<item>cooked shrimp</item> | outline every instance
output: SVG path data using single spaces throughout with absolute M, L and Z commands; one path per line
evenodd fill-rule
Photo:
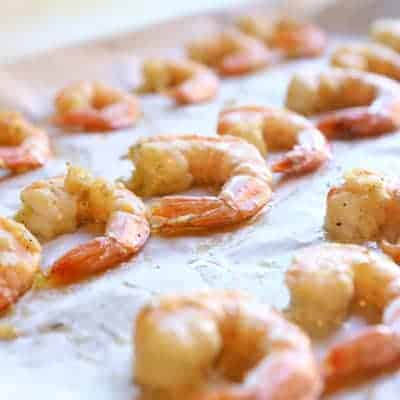
M 264 157 L 267 152 L 267 148 L 272 150 L 291 149 L 279 160 L 272 165 L 272 171 L 286 174 L 303 173 L 314 171 L 330 158 L 330 151 L 328 143 L 322 133 L 315 128 L 311 122 L 300 116 L 287 110 L 270 107 L 247 106 L 234 108 L 225 110 L 220 113 L 217 130 L 219 134 L 228 134 L 240 137 L 255 145 Z
M 400 54 L 400 19 L 381 19 L 376 21 L 372 25 L 371 30 L 371 34 L 375 41 L 379 42 L 393 49 Z
M 4 168 L 16 173 L 40 167 L 45 163 L 50 156 L 50 144 L 47 134 L 24 119 L 20 114 L 13 112 L 8 112 L 4 111 L 0 113 L 0 168 Z
M 371 171 L 360 169 L 354 169 L 345 174 L 344 181 L 341 185 L 331 188 L 327 196 L 325 227 L 330 237 L 337 241 L 355 243 L 359 243 L 367 241 L 380 241 L 381 249 L 396 261 L 400 262 L 400 246 L 397 242 L 400 237 L 400 185 L 395 180 Z
M 57 112 L 55 119 L 56 123 L 65 127 L 76 128 L 81 128 L 86 131 L 107 131 L 125 128 L 134 124 L 138 118 L 140 114 L 138 102 L 135 96 L 129 94 L 114 88 L 107 86 L 100 82 L 78 82 L 67 87 L 60 91 L 55 100 L 55 104 Z
M 396 130 L 400 125 L 400 85 L 390 79 L 372 74 L 351 70 L 329 69 L 323 72 L 299 74 L 292 79 L 287 94 L 286 104 L 288 108 L 303 115 L 309 116 L 320 113 L 326 113 L 319 116 L 317 126 L 329 138 L 361 138 L 380 135 Z
M 268 65 L 274 60 L 274 56 L 263 44 L 263 43 L 252 37 L 235 31 L 223 31 L 213 36 L 192 42 L 187 47 L 188 56 L 194 60 L 207 65 L 215 69 L 222 75 L 240 75 L 252 72 Z
M 137 317 L 134 341 L 135 349 L 134 369 L 136 382 L 140 384 L 145 391 L 162 390 L 166 395 L 181 393 L 181 398 L 201 400 L 221 399 L 232 400 L 279 400 L 310 400 L 317 399 L 320 393 L 321 385 L 320 379 L 307 336 L 276 312 L 266 305 L 258 304 L 243 293 L 225 290 L 213 290 L 186 295 L 164 296 L 152 301 L 149 305 L 144 306 Z M 215 388 L 207 384 L 212 375 L 222 376 L 227 382 Z
M 310 23 L 300 21 L 293 18 L 283 17 L 274 18 L 263 16 L 247 15 L 238 20 L 238 26 L 242 31 L 263 41 L 271 48 L 279 49 L 285 57 L 293 58 L 302 57 L 316 57 L 322 54 L 326 46 L 327 39 L 325 33 L 318 27 Z
M 331 64 L 336 67 L 347 68 L 365 71 L 387 76 L 388 77 L 395 80 L 400 80 L 400 55 L 391 49 L 381 45 L 375 44 L 355 44 L 351 45 L 344 45 L 337 48 L 331 58 Z
M 370 326 L 336 344 L 329 350 L 324 362 L 326 377 L 333 379 L 369 371 L 377 371 L 400 359 L 400 268 L 387 257 L 371 251 L 361 246 L 336 244 L 331 243 L 314 246 L 301 250 L 294 258 L 286 277 L 291 296 L 290 313 L 294 320 L 310 332 L 341 323 L 347 317 L 351 304 L 358 304 L 365 307 L 369 306 L 383 313 L 383 324 Z
M 4 217 L 0 217 L 0 312 L 4 311 L 17 301 L 26 291 L 30 289 L 33 283 L 35 275 L 39 270 L 41 254 L 41 246 L 37 240 L 23 225 Z
M 336 241 L 354 243 L 360 243 L 365 241 L 376 240 L 380 238 L 385 226 L 393 215 L 388 215 L 389 205 L 392 199 L 392 195 L 389 181 L 383 176 L 367 170 L 359 169 L 354 169 L 344 174 L 344 182 L 339 186 L 331 188 L 327 196 L 327 200 L 325 226 L 330 238 Z
M 268 202 L 271 196 L 271 174 L 261 156 L 255 147 L 240 139 L 231 136 L 217 137 L 207 137 L 195 135 L 175 136 L 166 135 L 142 139 L 130 149 L 129 156 L 135 166 L 135 172 L 128 186 L 139 195 L 148 196 L 162 195 L 184 191 L 195 185 L 223 185 L 219 196 L 167 196 L 154 203 L 151 208 L 151 224 L 155 230 L 172 233 L 179 230 L 216 228 L 245 221 L 257 214 Z
M 212 70 L 202 65 L 192 61 L 183 60 L 149 59 L 143 65 L 143 72 L 145 80 L 144 84 L 138 90 L 142 92 L 157 92 L 164 93 L 172 98 L 179 104 L 189 104 L 202 102 L 210 100 L 216 96 L 219 86 L 219 80 Z
M 23 190 L 21 195 L 22 205 L 16 216 L 16 220 L 22 222 L 36 235 L 43 240 L 49 240 L 59 235 L 75 231 L 81 225 L 88 222 L 93 222 L 105 225 L 105 234 L 73 249 L 65 254 L 53 264 L 49 275 L 51 281 L 57 284 L 69 283 L 103 271 L 129 259 L 143 247 L 149 235 L 149 226 L 145 216 L 145 208 L 141 200 L 127 190 L 121 185 L 112 185 L 100 178 L 95 178 L 86 171 L 77 167 L 69 167 L 66 176 L 35 182 Z

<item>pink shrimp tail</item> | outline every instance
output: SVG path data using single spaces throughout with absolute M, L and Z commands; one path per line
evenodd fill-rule
M 311 150 L 305 146 L 300 145 L 295 147 L 293 150 L 287 153 L 279 160 L 272 165 L 272 171 L 282 173 L 286 175 L 309 173 L 316 170 L 327 161 L 331 158 L 331 153 L 329 145 L 327 143 L 324 149 L 315 149 Z
M 229 389 L 217 389 L 197 396 L 192 400 L 255 400 L 254 394 L 251 391 L 239 388 L 235 389 Z
M 102 110 L 89 109 L 73 111 L 63 114 L 55 116 L 55 123 L 65 126 L 71 126 L 80 127 L 87 131 L 107 131 L 120 129 L 128 127 L 134 123 L 138 117 L 139 113 L 139 106 L 135 102 L 130 103 L 117 103 L 109 106 Z
M 243 52 L 226 57 L 223 62 L 221 66 L 221 72 L 225 75 L 230 76 L 241 75 L 254 70 L 260 69 L 265 66 L 271 63 L 273 59 L 267 50 L 260 47 L 257 52 Z
M 392 118 L 381 112 L 366 111 L 365 109 L 352 109 L 328 113 L 327 115 L 321 116 L 318 122 L 318 128 L 326 135 L 328 139 L 333 139 L 337 138 L 346 139 L 355 139 L 371 137 L 382 135 L 388 132 L 395 130 L 396 126 Z
M 123 212 L 116 212 L 110 220 L 107 227 L 107 236 L 96 238 L 68 252 L 54 263 L 50 272 L 50 280 L 57 285 L 67 284 L 75 282 L 114 267 L 120 263 L 126 261 L 139 251 L 143 247 L 149 236 L 150 230 L 147 220 L 143 217 Z
M 184 83 L 176 88 L 174 88 L 168 91 L 169 95 L 174 98 L 177 103 L 182 105 L 189 104 L 193 104 L 202 102 L 210 100 L 215 97 L 218 91 L 219 87 L 219 81 L 216 75 L 210 72 L 203 77 L 197 77 Z
M 51 281 L 56 284 L 66 284 L 81 280 L 91 275 L 99 273 L 118 264 L 123 261 L 129 259 L 132 254 L 126 247 L 118 243 L 114 238 L 106 237 L 100 237 L 71 250 L 55 262 L 52 267 L 50 274 Z
M 327 41 L 325 33 L 317 27 L 311 25 L 307 25 L 298 29 L 287 31 L 279 32 L 274 41 L 273 45 L 289 55 L 292 55 L 304 57 L 317 57 L 324 51 Z
M 44 165 L 51 155 L 50 146 L 47 138 L 42 137 L 43 143 L 44 144 L 36 146 L 31 145 L 9 146 L 0 146 L 0 168 L 3 164 L 8 169 L 15 172 L 23 172 L 27 170 L 38 168 Z
M 384 325 L 380 325 L 368 328 L 348 339 L 336 345 L 330 350 L 325 359 L 325 375 L 329 380 L 333 380 L 352 376 L 358 374 L 381 369 L 387 367 L 400 360 L 400 342 L 399 337 L 391 328 Z
M 236 176 L 229 181 L 223 188 L 221 198 L 209 197 L 179 196 L 171 196 L 165 197 L 155 203 L 151 209 L 152 228 L 168 233 L 175 230 L 215 228 L 223 227 L 229 225 L 238 224 L 247 220 L 256 214 L 267 204 L 271 197 L 272 192 L 270 186 L 255 178 Z

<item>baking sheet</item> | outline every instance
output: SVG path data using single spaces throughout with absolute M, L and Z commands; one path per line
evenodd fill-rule
M 0 399 L 63 399 L 131 400 L 139 398 L 137 389 L 132 382 L 132 348 L 131 341 L 134 317 L 142 304 L 155 294 L 212 287 L 241 289 L 250 292 L 260 300 L 280 308 L 287 306 L 288 296 L 283 280 L 285 270 L 295 249 L 324 240 L 322 228 L 327 190 L 351 167 L 365 167 L 392 174 L 400 174 L 400 132 L 377 139 L 354 142 L 333 142 L 334 158 L 326 167 L 306 177 L 282 182 L 278 180 L 272 203 L 254 223 L 232 231 L 201 236 L 188 236 L 173 238 L 152 237 L 139 255 L 118 268 L 90 281 L 61 290 L 37 290 L 26 295 L 0 324 L 13 324 L 23 336 L 11 342 L 0 342 Z M 129 174 L 131 166 L 120 158 L 137 138 L 162 133 L 199 133 L 205 135 L 215 135 L 217 114 L 223 106 L 238 104 L 269 104 L 282 105 L 288 81 L 295 70 L 324 67 L 326 60 L 310 60 L 286 63 L 240 79 L 225 79 L 217 100 L 207 104 L 177 108 L 169 100 L 157 95 L 149 95 L 141 98 L 144 116 L 135 128 L 108 134 L 67 134 L 48 124 L 48 118 L 52 111 L 52 100 L 56 90 L 72 80 L 100 78 L 126 89 L 132 88 L 139 80 L 138 68 L 141 58 L 147 55 L 180 54 L 179 46 L 192 37 L 203 33 L 229 21 L 229 14 L 222 13 L 209 16 L 196 16 L 155 27 L 144 31 L 78 47 L 55 51 L 0 68 L 0 106 L 17 108 L 49 130 L 56 157 L 40 170 L 11 178 L 0 178 L 0 214 L 12 215 L 19 206 L 19 192 L 23 187 L 39 178 L 47 178 L 64 172 L 67 160 L 90 168 L 96 173 L 112 179 Z M 348 0 L 322 12 L 316 19 L 332 31 L 333 43 L 367 30 L 367 22 L 386 13 L 400 16 L 400 4 L 396 1 Z M 400 375 L 394 372 L 375 380 L 325 398 L 332 400 L 398 400 L 400 392 Z M 93 235 L 83 230 L 75 234 L 62 236 L 44 246 L 44 269 L 66 250 Z M 360 322 L 353 320 L 344 326 L 339 334 L 347 334 Z

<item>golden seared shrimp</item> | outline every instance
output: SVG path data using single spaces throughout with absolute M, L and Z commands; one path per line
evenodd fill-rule
M 37 240 L 23 225 L 4 217 L 0 217 L 0 312 L 4 311 L 17 301 L 24 293 L 32 287 L 35 275 L 39 271 L 39 267 L 41 256 L 41 246 Z
M 210 100 L 216 96 L 219 86 L 219 79 L 212 70 L 194 61 L 184 60 L 150 59 L 143 64 L 144 83 L 139 89 L 140 92 L 155 92 L 164 93 L 172 98 L 179 104 L 189 104 L 198 103 Z
M 20 172 L 41 167 L 48 159 L 51 153 L 49 140 L 47 134 L 24 119 L 19 113 L 4 111 L 0 113 L 0 168 L 8 169 L 13 172 Z
M 80 128 L 86 131 L 108 131 L 125 128 L 134 124 L 140 115 L 140 111 L 138 101 L 136 97 L 120 90 L 95 81 L 91 82 L 77 82 L 69 86 L 60 91 L 56 97 L 55 101 L 56 111 L 55 122 L 60 125 L 69 128 Z
M 286 174 L 303 173 L 314 171 L 330 158 L 331 153 L 327 142 L 323 134 L 309 121 L 303 117 L 287 110 L 271 107 L 245 106 L 225 110 L 220 113 L 217 128 L 219 134 L 228 134 L 240 137 L 255 145 L 264 157 L 268 149 L 275 150 L 290 149 L 283 157 L 272 165 L 272 171 Z
M 376 41 L 395 50 L 396 52 L 400 53 L 400 19 L 379 19 L 372 24 L 371 29 L 371 35 L 375 41 Z
M 341 185 L 331 188 L 327 196 L 325 227 L 331 239 L 342 242 L 359 243 L 367 241 L 379 241 L 382 250 L 393 258 L 396 262 L 400 262 L 400 186 L 399 182 L 374 172 L 362 169 L 354 169 L 345 174 L 344 181 Z
M 166 196 L 154 202 L 151 208 L 151 224 L 153 229 L 171 233 L 183 230 L 217 228 L 245 221 L 257 214 L 268 202 L 271 196 L 271 174 L 260 154 L 254 146 L 241 139 L 232 136 L 216 137 L 207 137 L 195 135 L 173 136 L 171 134 L 142 139 L 129 150 L 129 157 L 135 165 L 135 172 L 128 186 L 136 193 L 143 196 L 155 196 L 181 192 L 195 185 L 223 185 L 218 196 Z
M 90 222 L 98 223 L 105 226 L 104 236 L 98 237 L 69 251 L 54 263 L 49 274 L 51 282 L 58 284 L 70 283 L 103 271 L 129 259 L 143 247 L 149 235 L 149 225 L 145 216 L 145 208 L 141 200 L 121 185 L 113 185 L 100 178 L 95 178 L 85 170 L 77 167 L 69 167 L 66 175 L 48 180 L 37 181 L 23 190 L 21 194 L 22 206 L 15 218 L 26 225 L 33 233 L 43 240 L 49 240 L 65 233 L 73 232 L 81 225 Z
M 331 64 L 336 67 L 360 70 L 386 76 L 395 80 L 400 80 L 400 55 L 391 49 L 381 45 L 367 43 L 369 44 L 361 44 L 345 45 L 338 47 L 332 55 L 331 60 Z
M 293 58 L 304 57 L 316 57 L 322 54 L 326 46 L 327 39 L 325 33 L 318 27 L 310 23 L 283 16 L 276 18 L 265 16 L 248 15 L 238 19 L 238 26 L 242 31 L 263 41 L 270 47 L 280 50 L 285 57 Z
M 369 371 L 378 371 L 400 360 L 400 268 L 387 257 L 369 250 L 361 246 L 330 243 L 308 247 L 298 252 L 293 259 L 292 265 L 287 272 L 286 279 L 291 295 L 289 314 L 294 321 L 311 333 L 328 330 L 334 326 L 342 323 L 347 316 L 352 305 L 358 305 L 364 307 L 371 307 L 384 314 L 382 324 L 369 326 L 338 343 L 328 350 L 324 363 L 326 378 L 335 380 L 344 377 L 348 377 Z
M 330 189 L 327 196 L 325 227 L 330 238 L 336 241 L 354 243 L 360 243 L 365 241 L 378 240 L 382 235 L 386 226 L 393 221 L 395 217 L 394 213 L 389 213 L 394 199 L 392 189 L 390 182 L 386 177 L 368 170 L 360 169 L 353 169 L 345 174 L 343 183 Z
M 215 69 L 222 75 L 230 76 L 231 75 L 240 75 L 252 72 L 266 66 L 274 61 L 274 55 L 258 40 L 252 37 L 236 31 L 230 30 L 217 33 L 215 35 L 191 42 L 187 47 L 187 52 L 190 58 L 203 64 L 205 64 Z
M 161 392 L 166 396 L 174 394 L 179 398 L 203 400 L 311 400 L 319 398 L 321 387 L 320 377 L 315 364 L 308 337 L 298 328 L 268 306 L 256 302 L 243 293 L 226 290 L 211 290 L 185 295 L 166 296 L 155 299 L 143 307 L 136 319 L 134 342 L 135 349 L 134 366 L 135 381 L 146 391 L 150 393 L 155 390 Z M 216 375 L 225 379 L 225 383 L 215 386 L 209 385 L 211 377 Z
M 286 104 L 288 108 L 305 116 L 311 116 L 317 114 L 317 126 L 329 138 L 343 138 L 347 139 L 362 138 L 384 134 L 396 130 L 400 125 L 400 84 L 382 76 L 353 70 L 332 69 L 321 72 L 314 72 L 295 75 L 290 84 L 287 93 Z

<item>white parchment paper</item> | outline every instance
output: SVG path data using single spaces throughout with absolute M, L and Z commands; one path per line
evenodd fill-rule
M 277 181 L 272 203 L 254 223 L 229 232 L 173 238 L 152 237 L 139 255 L 116 269 L 90 281 L 61 290 L 37 290 L 26 295 L 11 314 L 3 318 L 0 322 L 13 324 L 23 335 L 12 342 L 0 342 L 0 399 L 83 400 L 132 400 L 137 398 L 137 389 L 132 382 L 132 338 L 134 317 L 141 305 L 153 295 L 208 287 L 244 289 L 260 300 L 283 309 L 289 300 L 284 283 L 284 273 L 295 250 L 324 239 L 322 227 L 325 209 L 325 198 L 328 188 L 339 180 L 344 171 L 353 167 L 364 167 L 399 175 L 400 132 L 376 139 L 353 142 L 333 142 L 334 159 L 324 168 L 305 177 L 283 182 Z M 19 206 L 19 192 L 26 185 L 38 179 L 54 176 L 64 172 L 66 160 L 91 168 L 96 173 L 112 179 L 129 174 L 131 166 L 120 158 L 138 137 L 162 133 L 195 133 L 214 135 L 218 111 L 227 104 L 283 104 L 287 84 L 293 71 L 319 68 L 326 64 L 326 60 L 310 60 L 285 63 L 244 78 L 224 80 L 218 99 L 209 104 L 177 108 L 169 100 L 159 96 L 142 96 L 143 117 L 135 128 L 108 134 L 66 134 L 45 122 L 52 111 L 51 101 L 57 89 L 71 80 L 98 77 L 127 89 L 131 89 L 138 80 L 138 62 L 144 54 L 180 53 L 170 48 L 229 19 L 224 13 L 214 16 L 192 17 L 141 32 L 83 46 L 44 54 L 0 69 L 0 106 L 18 108 L 49 130 L 56 157 L 40 170 L 15 177 L 2 177 L 0 184 L 0 214 L 12 216 Z M 336 42 L 367 31 L 367 23 L 387 11 L 400 13 L 400 2 L 355 0 L 338 4 L 320 15 L 320 21 L 332 31 L 332 48 Z M 394 400 L 400 397 L 400 376 L 396 372 L 326 398 L 349 400 Z M 75 234 L 62 236 L 44 246 L 43 269 L 47 268 L 55 258 L 73 246 L 87 239 L 92 234 L 83 230 Z M 353 331 L 356 321 L 344 325 L 340 335 Z

